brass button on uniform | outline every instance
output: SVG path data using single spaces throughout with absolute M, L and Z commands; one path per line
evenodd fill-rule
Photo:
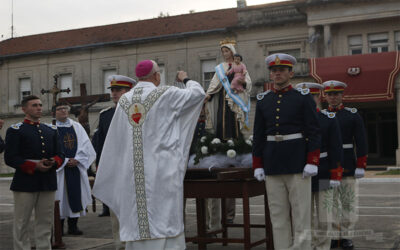
M 276 111 L 279 112 L 280 110 L 280 108 L 277 108 Z
M 45 150 L 42 150 L 42 153 L 45 153 Z
M 38 130 L 39 133 L 42 133 L 42 130 Z
M 279 98 L 282 98 L 282 94 L 279 94 Z
M 279 100 L 276 102 L 279 104 L 282 102 Z
M 42 146 L 46 145 L 44 144 L 46 143 L 42 143 Z
M 279 119 L 281 117 L 277 116 L 276 115 L 276 119 Z
M 279 127 L 279 124 L 277 122 L 276 127 Z
M 39 137 L 42 139 L 44 139 L 44 137 L 42 136 Z

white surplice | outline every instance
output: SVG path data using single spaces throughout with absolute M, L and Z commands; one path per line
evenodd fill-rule
M 66 123 L 62 123 L 57 120 L 57 127 L 68 127 L 73 126 L 77 137 L 77 151 L 74 158 L 79 162 L 78 167 L 80 174 L 81 195 L 81 199 L 83 210 L 76 213 L 72 212 L 68 202 L 67 191 L 65 181 L 65 173 L 64 169 L 69 159 L 66 157 L 61 167 L 57 171 L 57 182 L 58 188 L 56 192 L 56 200 L 60 200 L 60 216 L 63 220 L 68 217 L 73 218 L 84 216 L 86 213 L 85 209 L 92 201 L 91 194 L 91 190 L 88 178 L 87 171 L 90 166 L 96 158 L 96 153 L 88 136 L 82 125 L 68 118 Z
M 169 238 L 173 240 L 184 233 L 183 212 L 183 182 L 189 155 L 189 151 L 194 131 L 202 106 L 205 95 L 203 88 L 197 82 L 189 80 L 183 90 L 175 87 L 162 87 L 156 88 L 152 82 L 140 82 L 132 89 L 122 96 L 117 107 L 106 138 L 100 161 L 93 192 L 96 197 L 109 206 L 119 219 L 121 241 L 143 241 L 152 244 L 156 239 L 164 240 Z M 140 113 L 144 119 L 140 129 L 133 122 L 133 116 L 128 111 L 137 106 L 138 101 L 144 104 L 149 100 L 153 100 L 151 108 Z M 142 234 L 143 228 L 147 224 L 148 234 Z M 151 98 L 153 93 L 160 91 L 160 96 Z M 138 172 L 138 168 L 143 170 L 143 175 Z M 143 183 L 143 191 L 140 187 L 139 183 Z M 144 164 L 138 166 L 139 161 Z M 136 145 L 142 145 L 141 149 Z M 144 182 L 136 181 L 144 179 Z M 141 133 L 141 137 L 136 136 Z

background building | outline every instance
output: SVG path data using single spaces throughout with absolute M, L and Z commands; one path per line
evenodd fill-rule
M 219 49 L 219 41 L 227 37 L 237 40 L 237 49 L 243 56 L 254 85 L 252 96 L 261 91 L 269 80 L 264 58 L 268 55 L 277 52 L 284 52 L 296 56 L 299 62 L 295 69 L 296 75 L 294 82 L 327 80 L 331 77 L 345 80 L 349 85 L 346 97 L 347 106 L 357 107 L 364 118 L 368 134 L 369 152 L 369 164 L 400 164 L 400 152 L 398 148 L 400 100 L 400 78 L 398 74 L 400 63 L 400 2 L 396 0 L 297 0 L 246 7 L 246 1 L 239 0 L 237 8 L 226 9 L 159 18 L 13 38 L 0 42 L 0 117 L 7 122 L 0 133 L 4 137 L 6 128 L 12 124 L 21 121 L 23 116 L 19 104 L 23 96 L 31 94 L 41 96 L 41 90 L 52 88 L 54 75 L 59 75 L 59 87 L 72 89 L 69 94 L 63 93 L 61 97 L 80 95 L 80 84 L 85 83 L 89 95 L 108 93 L 106 79 L 110 74 L 120 74 L 134 77 L 134 68 L 141 59 L 154 59 L 161 67 L 163 84 L 174 85 L 176 70 L 186 70 L 192 78 L 202 83 L 207 88 L 215 67 L 222 60 Z M 99 103 L 91 108 L 89 120 L 93 131 L 98 122 L 98 112 L 112 103 Z M 49 122 L 52 98 L 45 94 L 42 99 L 46 116 L 43 120 Z M 0 172 L 11 171 L 5 166 L 1 156 Z M 253 112 L 250 117 L 251 123 L 254 119 Z

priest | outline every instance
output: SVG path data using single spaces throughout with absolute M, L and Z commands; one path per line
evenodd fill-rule
M 168 86 L 159 87 L 161 78 L 160 70 L 156 62 L 149 60 L 144 60 L 137 64 L 135 71 L 139 81 L 135 87 L 121 97 L 118 104 L 107 135 L 100 161 L 97 175 L 93 190 L 93 194 L 103 202 L 109 205 L 110 209 L 114 211 L 120 222 L 120 235 L 121 241 L 126 241 L 126 249 L 185 249 L 184 225 L 183 220 L 183 184 L 189 153 L 190 146 L 196 124 L 201 110 L 205 95 L 204 90 L 198 82 L 189 79 L 186 72 L 178 71 L 176 80 L 185 84 L 187 88 L 183 89 Z
M 56 122 L 60 140 L 66 157 L 61 167 L 57 171 L 57 183 L 56 200 L 60 200 L 60 214 L 62 229 L 63 232 L 64 221 L 67 217 L 68 223 L 68 234 L 73 235 L 79 235 L 84 234 L 77 227 L 78 217 L 86 215 L 86 208 L 91 202 L 91 190 L 88 179 L 87 170 L 96 158 L 96 153 L 86 132 L 82 125 L 68 118 L 69 112 L 69 107 L 58 102 L 53 108 L 53 112 L 55 112 Z

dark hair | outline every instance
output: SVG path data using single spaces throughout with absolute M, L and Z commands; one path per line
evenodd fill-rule
M 39 99 L 40 101 L 40 98 L 34 95 L 31 95 L 24 97 L 22 101 L 21 102 L 21 106 L 24 107 L 26 106 L 29 101 Z
M 240 60 L 243 61 L 243 57 L 239 54 L 237 53 L 232 56 L 234 57 L 240 57 Z
M 51 108 L 53 109 L 51 109 L 53 113 L 55 112 L 57 107 L 62 106 L 69 106 L 63 102 L 56 102 L 56 104 Z

